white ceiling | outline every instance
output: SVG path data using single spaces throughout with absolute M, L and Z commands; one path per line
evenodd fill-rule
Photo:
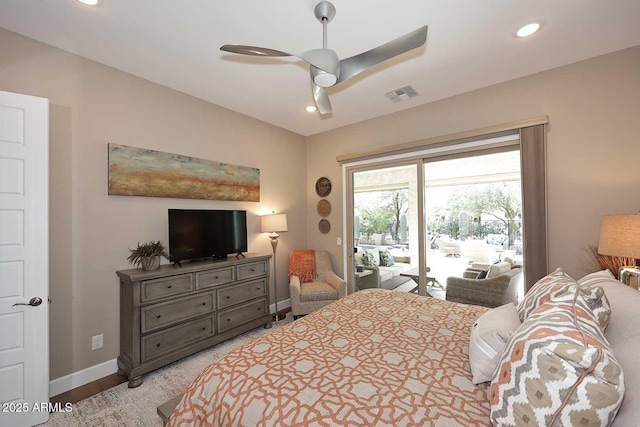
M 429 26 L 427 45 L 369 69 L 344 84 L 328 89 L 334 112 L 327 116 L 304 112 L 304 106 L 313 104 L 307 63 L 294 58 L 261 58 L 233 55 L 218 50 L 222 44 L 246 44 L 296 53 L 322 47 L 322 26 L 313 13 L 317 0 L 103 0 L 100 7 L 89 7 L 72 0 L 0 0 L 0 26 L 65 50 L 306 136 L 387 114 L 526 75 L 640 44 L 640 0 L 379 0 L 332 0 L 338 12 L 328 27 L 328 48 L 335 50 L 341 59 L 369 50 L 425 25 Z M 388 100 L 383 93 L 412 84 L 421 96 L 396 104 Z M 531 20 L 543 21 L 542 30 L 531 38 L 519 39 L 513 36 L 516 27 Z

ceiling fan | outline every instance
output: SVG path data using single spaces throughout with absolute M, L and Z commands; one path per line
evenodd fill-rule
M 342 83 L 374 65 L 421 46 L 426 42 L 427 26 L 422 27 L 390 42 L 373 49 L 345 59 L 339 60 L 337 55 L 333 50 L 327 49 L 327 24 L 335 17 L 336 9 L 330 1 L 321 1 L 314 9 L 315 16 L 323 24 L 323 47 L 298 54 L 292 54 L 272 49 L 252 46 L 236 45 L 223 45 L 220 49 L 227 52 L 244 55 L 269 57 L 296 56 L 310 64 L 310 68 L 312 91 L 318 110 L 321 114 L 327 114 L 332 112 L 331 104 L 329 100 L 326 88 Z

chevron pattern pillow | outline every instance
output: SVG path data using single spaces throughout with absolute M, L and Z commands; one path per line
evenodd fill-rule
M 609 270 L 602 270 L 585 276 L 577 281 L 582 290 L 588 290 L 594 293 L 593 289 L 601 288 L 605 289 L 601 286 L 605 283 L 617 280 Z M 609 301 L 603 290 L 601 302 L 594 304 L 592 308 L 601 326 L 604 330 L 608 324 L 610 319 L 611 310 Z
M 493 378 L 490 390 L 491 418 L 494 426 L 592 426 L 607 426 L 611 424 L 622 402 L 625 389 L 622 369 L 604 336 L 596 317 L 585 300 L 576 283 L 568 291 L 541 304 L 511 337 Z
M 538 281 L 527 293 L 518 306 L 518 311 L 521 321 L 525 321 L 537 308 L 546 302 L 554 298 L 559 297 L 568 292 L 579 284 L 559 268 Z M 604 330 L 608 324 L 611 312 L 610 305 L 601 286 L 598 286 L 598 279 L 594 278 L 587 280 L 584 278 L 584 282 L 577 288 L 590 308 L 596 315 L 601 328 Z

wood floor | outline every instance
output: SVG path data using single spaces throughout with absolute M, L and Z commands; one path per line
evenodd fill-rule
M 120 376 L 116 374 L 113 374 L 97 380 L 74 389 L 50 398 L 50 403 L 60 403 L 63 405 L 66 403 L 71 403 L 73 404 L 120 384 L 128 381 L 127 376 Z
M 71 403 L 73 404 L 120 384 L 128 381 L 128 376 L 113 374 L 84 385 L 50 398 L 50 403 L 60 403 L 63 405 L 66 403 Z M 279 310 L 279 313 L 285 314 L 291 311 L 290 307 L 283 310 Z

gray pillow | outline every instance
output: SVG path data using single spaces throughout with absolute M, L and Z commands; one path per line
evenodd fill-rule
M 478 273 L 478 277 L 477 275 L 476 279 L 485 279 L 487 276 L 489 270 L 487 269 L 488 270 L 483 270 Z

